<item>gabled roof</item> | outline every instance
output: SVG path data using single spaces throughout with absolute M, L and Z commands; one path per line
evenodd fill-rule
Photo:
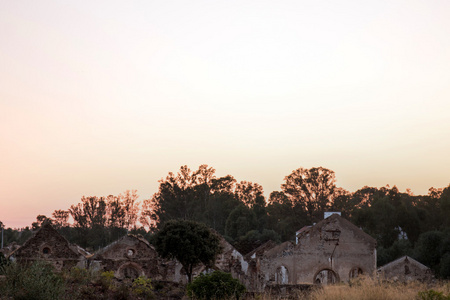
M 375 239 L 353 224 L 349 221 L 337 214 L 333 214 L 327 218 L 317 223 L 308 229 L 304 227 L 298 231 L 302 231 L 298 235 L 299 241 L 303 237 L 309 233 L 312 233 L 316 231 L 320 231 L 324 226 L 330 225 L 334 223 L 339 224 L 339 227 L 352 231 L 355 237 L 365 241 L 371 245 L 371 246 L 376 247 L 376 239 Z
M 259 256 L 263 255 L 266 251 L 276 246 L 277 244 L 271 240 L 269 240 L 250 252 L 245 255 L 245 257 L 247 260 L 251 259 L 253 255 Z
M 308 230 L 313 226 L 309 225 L 307 226 L 305 226 L 300 229 L 301 230 L 296 231 L 297 236 L 298 235 Z
M 285 241 L 287 242 L 282 243 L 271 248 L 264 252 L 263 255 L 266 257 L 272 257 L 276 256 L 281 255 L 287 250 L 290 248 L 292 248 L 296 245 L 290 241 Z
M 414 265 L 420 269 L 421 269 L 425 271 L 431 269 L 414 259 L 409 256 L 404 256 L 397 259 L 378 268 L 379 271 L 384 271 L 382 270 L 390 268 L 394 268 L 398 265 L 406 264 L 410 264 Z
M 50 243 L 51 239 L 46 238 L 45 236 L 51 236 L 59 249 L 61 246 L 73 252 L 73 256 L 82 256 L 86 257 L 89 253 L 77 245 L 70 244 L 65 238 L 54 229 L 50 222 L 44 222 L 40 228 L 20 247 L 11 253 L 9 256 L 19 255 L 26 249 L 33 246 L 36 241 L 42 238 L 45 243 Z M 40 250 L 38 249 L 33 249 L 33 251 Z
M 123 243 L 127 240 L 133 240 L 137 242 L 140 242 L 144 244 L 151 250 L 157 252 L 154 248 L 147 240 L 140 236 L 131 234 L 126 234 L 117 240 L 99 250 L 90 258 L 94 259 L 98 258 L 107 252 L 115 246 L 119 244 Z

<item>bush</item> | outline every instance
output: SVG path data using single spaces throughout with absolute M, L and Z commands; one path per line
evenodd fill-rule
M 246 290 L 245 286 L 239 282 L 239 280 L 233 278 L 231 274 L 220 271 L 215 271 L 210 274 L 202 274 L 193 280 L 193 282 L 187 285 L 187 293 L 189 297 L 196 299 L 203 299 L 207 300 L 212 299 L 224 299 L 234 297 L 238 300 Z
M 423 300 L 450 300 L 450 295 L 445 296 L 443 292 L 439 292 L 432 289 L 425 291 L 418 292 L 418 299 Z
M 100 274 L 100 283 L 106 288 L 110 289 L 113 285 L 114 271 L 105 271 Z
M 154 295 L 153 294 L 153 288 L 151 284 L 151 279 L 147 278 L 144 276 L 140 276 L 134 280 L 132 284 L 132 290 L 133 294 L 134 294 L 145 299 L 152 299 Z
M 28 266 L 23 266 L 17 263 L 12 263 L 3 267 L 5 278 L 0 288 L 0 294 L 18 300 L 24 299 L 31 300 L 44 300 L 59 299 L 63 298 L 64 290 L 65 288 L 64 281 L 60 275 L 54 273 L 53 267 L 47 263 L 38 261 Z

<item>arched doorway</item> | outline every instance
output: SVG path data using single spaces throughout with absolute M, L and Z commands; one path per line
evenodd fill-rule
M 316 284 L 320 284 L 324 285 L 333 284 L 337 282 L 338 282 L 338 277 L 336 273 L 333 270 L 329 269 L 323 269 L 316 274 L 314 278 L 314 283 Z
M 281 266 L 277 268 L 275 275 L 275 281 L 277 284 L 281 284 L 284 285 L 289 283 L 288 274 L 288 270 L 285 266 Z
M 122 265 L 118 270 L 118 276 L 119 278 L 128 279 L 135 279 L 142 275 L 143 275 L 142 268 L 141 270 L 140 266 L 134 263 L 129 263 Z

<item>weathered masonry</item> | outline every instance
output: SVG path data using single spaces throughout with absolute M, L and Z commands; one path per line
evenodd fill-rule
M 431 282 L 434 278 L 433 273 L 430 268 L 427 267 L 419 262 L 408 256 L 404 256 L 387 264 L 383 266 L 378 269 L 378 274 L 381 279 L 391 280 L 396 281 L 405 282 L 412 281 Z
M 43 260 L 48 262 L 54 266 L 56 270 L 69 269 L 75 266 L 82 267 L 86 267 L 86 257 L 90 255 L 90 254 L 80 247 L 76 245 L 72 245 L 53 228 L 49 223 L 45 223 L 37 232 L 20 247 L 8 256 L 12 259 L 21 262 L 31 262 L 39 260 Z
M 356 226 L 338 215 L 334 214 L 312 226 L 306 226 L 298 231 L 296 242 L 287 242 L 277 245 L 270 241 L 244 256 L 222 238 L 221 242 L 224 250 L 217 258 L 212 269 L 228 272 L 245 284 L 249 291 L 260 292 L 281 286 L 283 288 L 306 284 L 328 284 L 347 281 L 361 274 L 376 276 L 376 241 Z M 49 224 L 44 224 L 24 245 L 11 253 L 10 258 L 20 261 L 44 260 L 50 262 L 58 270 L 66 269 L 76 266 L 102 271 L 113 271 L 117 279 L 134 278 L 144 275 L 155 280 L 186 283 L 187 277 L 179 261 L 162 259 L 148 241 L 139 236 L 127 235 L 91 255 L 76 245 L 72 245 Z M 416 280 L 427 281 L 433 278 L 430 269 L 409 257 L 403 257 L 380 268 L 377 273 L 385 279 L 403 281 Z M 200 264 L 194 271 L 194 276 L 211 270 Z
M 306 227 L 301 230 L 298 236 L 298 244 L 286 242 L 266 251 L 254 260 L 258 268 L 259 282 L 256 284 L 257 290 L 264 290 L 267 286 L 274 285 L 311 284 L 327 284 L 346 281 L 361 274 L 375 275 L 376 267 L 376 240 L 348 221 L 338 215 L 334 214 L 311 227 Z

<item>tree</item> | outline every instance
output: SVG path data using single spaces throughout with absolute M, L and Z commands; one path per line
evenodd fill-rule
M 80 203 L 73 205 L 69 208 L 69 212 L 74 220 L 74 226 L 77 234 L 76 241 L 79 244 L 83 247 L 87 247 L 90 246 L 94 248 L 107 244 L 107 238 L 105 234 L 105 229 L 107 222 L 107 212 L 105 199 L 102 197 L 85 197 L 83 196 Z
M 205 165 L 200 165 L 197 171 L 192 171 L 186 166 L 182 166 L 177 174 L 170 172 L 166 178 L 159 181 L 159 189 L 150 200 L 145 200 L 143 206 L 143 210 L 141 214 L 141 222 L 149 227 L 161 228 L 168 220 L 176 219 L 193 220 L 207 224 L 222 233 L 224 233 L 225 223 L 229 213 L 237 204 L 233 190 L 236 181 L 232 176 L 228 175 L 224 177 L 216 178 L 214 169 Z
M 57 229 L 69 226 L 68 220 L 69 216 L 69 211 L 63 210 L 55 210 L 52 214 L 53 226 Z
M 47 222 L 52 222 L 52 220 L 48 218 L 44 215 L 38 215 L 36 218 L 37 221 L 32 223 L 32 230 L 36 230 L 40 228 L 44 222 L 49 221 Z
M 336 187 L 335 182 L 335 173 L 328 169 L 321 167 L 308 169 L 300 168 L 295 170 L 289 175 L 285 177 L 285 183 L 280 186 L 282 190 L 290 199 L 294 203 L 301 203 L 304 207 L 308 215 L 311 222 L 320 220 L 323 212 L 327 210 L 331 205 L 333 201 Z
M 436 231 L 429 231 L 421 234 L 416 244 L 415 251 L 417 260 L 436 271 L 439 273 L 439 263 L 441 259 L 443 243 L 445 236 L 444 232 Z
M 136 224 L 138 216 L 139 208 L 139 203 L 137 200 L 139 196 L 137 194 L 137 190 L 127 190 L 124 194 L 120 194 L 119 197 L 122 203 L 124 218 L 125 223 L 124 224 L 125 228 L 128 229 L 136 228 Z
M 265 198 L 263 192 L 263 188 L 260 184 L 244 181 L 242 181 L 236 185 L 235 193 L 235 197 L 241 202 L 248 206 L 255 214 L 257 221 L 258 230 L 261 232 L 266 226 L 267 219 L 266 204 Z
M 258 225 L 256 215 L 251 209 L 243 204 L 238 205 L 230 214 L 227 220 L 226 225 L 225 232 L 226 236 L 227 236 L 235 241 L 238 241 L 240 237 L 245 236 L 248 232 L 253 230 L 257 230 Z
M 214 263 L 217 255 L 221 253 L 222 249 L 219 236 L 205 225 L 194 221 L 184 220 L 172 220 L 165 223 L 161 230 L 156 233 L 155 238 L 155 247 L 159 255 L 164 258 L 171 259 L 177 259 L 182 265 L 188 277 L 188 281 L 192 282 L 192 273 L 194 267 L 201 263 L 210 268 Z
M 304 226 L 310 224 L 307 220 L 307 214 L 301 202 L 292 202 L 290 198 L 285 193 L 277 191 L 273 191 L 269 197 L 269 204 L 267 205 L 268 219 L 268 228 L 275 230 L 281 237 L 282 241 L 291 240 L 295 238 L 295 232 Z

